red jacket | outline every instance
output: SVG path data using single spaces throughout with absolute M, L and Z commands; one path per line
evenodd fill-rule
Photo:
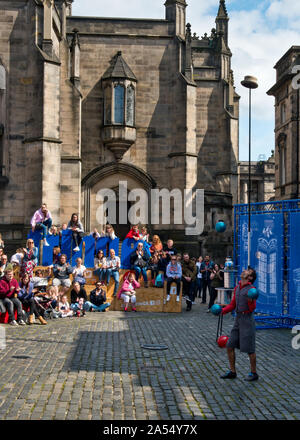
M 13 298 L 15 293 L 19 290 L 19 285 L 16 279 L 13 278 L 11 281 L 9 281 L 5 278 L 7 277 L 3 277 L 0 281 L 0 298 L 4 299 L 5 298 Z M 12 286 L 16 288 L 12 291 L 10 289 Z
M 135 231 L 132 229 L 130 229 L 130 230 L 126 236 L 125 238 L 131 238 L 135 237 L 139 238 L 140 236 L 140 235 L 139 231 Z
M 236 290 L 238 286 L 236 286 L 234 290 L 234 294 L 230 304 L 224 308 L 222 310 L 222 315 L 224 315 L 236 309 Z M 253 313 L 256 307 L 256 300 L 253 300 L 249 299 L 248 302 L 249 311 L 243 312 L 246 313 Z M 251 285 L 250 281 L 243 286 L 245 287 L 247 285 Z M 239 281 L 239 285 L 241 289 L 241 281 Z

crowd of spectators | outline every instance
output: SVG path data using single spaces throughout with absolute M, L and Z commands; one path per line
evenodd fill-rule
M 76 258 L 76 265 L 72 267 L 58 245 L 53 248 L 53 263 L 45 272 L 38 270 L 34 275 L 34 269 L 37 264 L 38 249 L 34 246 L 34 240 L 29 238 L 25 248 L 18 248 L 9 263 L 4 251 L 4 243 L 0 234 L 0 312 L 8 312 L 11 325 L 25 325 L 25 317 L 23 309 L 27 310 L 27 322 L 30 326 L 36 318 L 43 325 L 47 324 L 46 317 L 60 317 L 85 316 L 86 312 L 93 310 L 103 312 L 111 305 L 107 301 L 104 286 L 108 286 L 112 278 L 114 285 L 113 296 L 124 300 L 124 310 L 129 311 L 128 307 L 131 302 L 131 310 L 136 311 L 136 289 L 140 287 L 139 279 L 143 279 L 143 285 L 146 289 L 151 285 L 160 288 L 166 280 L 167 302 L 171 299 L 170 293 L 172 284 L 176 287 L 176 301 L 179 302 L 181 286 L 183 296 L 186 301 L 186 311 L 190 311 L 197 297 L 202 298 L 202 304 L 206 304 L 208 289 L 209 295 L 208 313 L 217 298 L 217 288 L 223 286 L 224 278 L 223 267 L 216 264 L 208 256 L 195 258 L 186 253 L 181 254 L 177 252 L 172 239 L 168 240 L 164 246 L 158 235 L 153 235 L 151 243 L 146 226 L 139 229 L 139 225 L 133 225 L 125 238 L 136 240 L 137 245 L 130 255 L 130 271 L 124 276 L 121 288 L 119 286 L 121 262 L 114 249 L 98 250 L 94 257 L 94 274 L 98 279 L 88 299 L 85 287 L 87 269 L 80 258 Z M 31 221 L 32 231 L 41 230 L 44 246 L 48 246 L 47 234 L 59 235 L 62 230 L 72 230 L 73 251 L 78 252 L 85 232 L 77 214 L 72 214 L 70 221 L 59 227 L 53 225 L 51 215 L 45 203 L 34 214 Z M 95 240 L 104 237 L 114 240 L 116 235 L 112 225 L 107 224 L 101 233 L 95 229 L 90 233 Z M 15 267 L 19 267 L 19 284 L 14 277 Z M 69 304 L 67 295 L 72 285 Z M 14 309 L 17 309 L 17 321 L 14 317 Z M 148 279 L 149 270 L 152 278 Z M 69 276 L 73 276 L 73 284 Z

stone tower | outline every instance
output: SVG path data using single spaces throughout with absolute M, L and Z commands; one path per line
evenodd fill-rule
M 172 215 L 169 223 L 148 224 L 151 233 L 157 232 L 162 239 L 173 238 L 179 250 L 188 250 L 195 255 L 210 253 L 216 260 L 232 252 L 232 207 L 237 198 L 239 96 L 235 93 L 230 50 L 228 45 L 229 19 L 224 0 L 216 1 L 216 28 L 199 38 L 186 21 L 186 0 L 165 0 L 165 19 L 92 18 L 72 16 L 72 0 L 0 0 L 0 21 L 3 25 L 3 37 L 0 42 L 0 154 L 1 163 L 0 190 L 0 229 L 7 243 L 16 248 L 29 228 L 31 215 L 45 201 L 48 205 L 56 225 L 67 222 L 73 212 L 78 212 L 88 232 L 94 228 L 101 228 L 97 214 L 99 209 L 99 190 L 106 188 L 115 191 L 117 207 L 125 203 L 120 195 L 119 181 L 126 182 L 128 192 L 141 187 L 149 197 L 153 189 L 166 190 L 205 189 L 205 231 L 199 236 L 185 236 L 185 225 L 176 223 Z M 218 236 L 213 227 L 220 218 L 228 223 L 227 232 Z M 117 217 L 116 228 L 122 239 L 130 224 L 121 225 Z M 126 209 L 130 209 L 133 200 L 127 200 Z

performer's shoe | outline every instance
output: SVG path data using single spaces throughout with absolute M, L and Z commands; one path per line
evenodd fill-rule
M 243 380 L 248 381 L 249 381 L 249 382 L 258 380 L 259 376 L 258 377 L 257 373 L 251 373 L 253 372 L 249 373 L 248 377 Z
M 224 375 L 220 376 L 220 378 L 225 379 L 235 379 L 237 376 L 237 374 L 231 371 L 229 371 Z

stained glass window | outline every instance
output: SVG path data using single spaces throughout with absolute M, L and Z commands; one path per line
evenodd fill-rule
M 135 92 L 133 87 L 132 86 L 128 86 L 127 89 L 127 108 L 126 121 L 126 125 L 132 126 L 134 125 L 135 107 Z
M 124 108 L 125 90 L 123 86 L 121 85 L 117 85 L 114 89 L 114 123 L 117 124 L 124 124 Z

